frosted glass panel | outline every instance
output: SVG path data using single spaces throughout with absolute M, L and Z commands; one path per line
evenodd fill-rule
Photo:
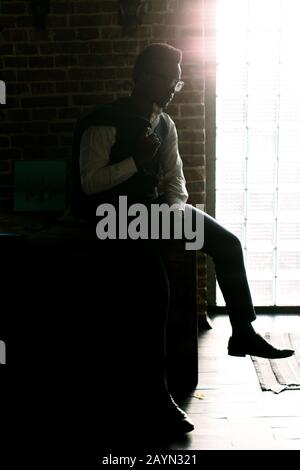
M 249 25 L 252 30 L 260 31 L 270 31 L 279 30 L 280 26 L 280 15 L 281 11 L 280 6 L 280 0 L 251 0 L 249 3 Z
M 269 131 L 258 129 L 252 128 L 250 127 L 248 131 L 248 158 L 253 159 L 257 159 L 260 161 L 270 158 L 274 159 L 277 154 L 277 133 L 276 129 Z
M 226 220 L 230 221 L 230 220 L 234 219 L 243 220 L 245 212 L 245 196 L 244 192 L 233 192 L 217 191 L 218 204 L 216 209 L 217 213 L 216 214 L 217 218 L 221 217 L 224 221 L 224 217 L 226 214 Z
M 236 161 L 232 161 L 223 159 L 217 163 L 216 180 L 216 189 L 222 188 L 223 189 L 231 189 L 234 187 L 242 189 L 244 188 L 245 180 L 245 160 Z
M 260 94 L 277 95 L 278 91 L 279 81 L 279 65 L 273 66 L 264 67 L 260 65 L 258 68 L 257 66 L 249 67 L 248 74 L 248 89 L 249 95 Z
M 274 123 L 275 125 L 277 119 L 278 103 L 277 98 L 251 97 L 250 95 L 248 102 L 248 120 L 250 126 L 255 124 L 256 126 L 260 123 L 269 125 Z
M 274 255 L 273 251 L 269 252 L 265 251 L 261 252 L 253 251 L 248 251 L 247 256 L 247 264 L 249 273 L 249 277 L 252 277 L 250 273 L 261 274 L 264 276 L 268 276 L 269 279 L 272 279 L 272 277 L 274 266 Z
M 244 129 L 226 129 L 218 128 L 216 132 L 217 132 L 216 146 L 216 159 L 240 159 L 244 160 L 246 156 L 246 152 L 247 148 L 246 143 L 246 133 Z
M 282 160 L 280 163 L 279 168 L 279 175 L 280 189 L 284 187 L 289 187 L 292 185 L 299 185 L 300 183 L 300 160 L 298 161 L 286 161 Z
M 249 58 L 248 60 L 250 64 L 253 63 L 278 63 L 280 55 L 280 34 L 272 32 L 250 32 L 248 37 L 249 43 Z
M 300 134 L 299 130 L 289 129 L 282 129 L 279 135 L 279 145 L 278 154 L 280 161 L 283 159 L 291 160 L 295 160 L 299 161 L 300 138 Z
M 298 52 L 300 41 L 300 0 L 217 0 L 216 155 L 216 217 L 219 222 L 239 237 L 243 245 L 245 263 L 253 299 L 256 305 L 300 305 L 300 56 Z M 223 297 L 218 287 L 217 292 L 217 305 L 224 305 Z
M 217 96 L 225 95 L 223 96 L 235 95 L 246 96 L 247 92 L 247 66 L 230 67 L 226 64 L 219 64 L 218 66 L 216 86 L 216 92 Z M 218 80 L 218 76 L 222 76 L 222 80 Z
M 245 100 L 234 98 L 230 99 L 221 97 L 218 99 L 218 103 L 217 126 L 220 127 L 231 127 L 244 126 L 246 121 L 246 104 Z
M 255 305 L 266 306 L 274 304 L 274 288 L 272 280 L 259 280 L 249 279 L 249 283 L 252 294 L 253 301 Z
M 248 165 L 248 169 L 247 182 L 248 186 L 257 186 L 260 188 L 264 188 L 265 186 L 269 186 L 274 187 L 276 180 L 276 169 L 274 161 L 269 161 L 265 162 L 263 161 L 249 160 Z

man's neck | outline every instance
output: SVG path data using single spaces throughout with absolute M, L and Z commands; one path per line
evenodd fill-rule
M 133 91 L 130 97 L 131 102 L 134 113 L 146 119 L 151 120 L 155 119 L 155 118 L 162 110 L 162 108 L 158 107 L 155 103 L 148 101 L 143 97 L 137 94 Z

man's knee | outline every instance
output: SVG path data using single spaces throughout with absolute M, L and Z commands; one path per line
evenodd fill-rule
M 236 235 L 229 231 L 226 237 L 226 248 L 231 252 L 236 252 L 238 253 L 242 251 L 242 245 L 240 240 Z

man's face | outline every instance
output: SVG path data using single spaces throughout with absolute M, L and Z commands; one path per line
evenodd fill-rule
M 152 71 L 147 74 L 147 78 L 145 82 L 145 93 L 148 99 L 159 106 L 161 108 L 167 107 L 172 100 L 174 96 L 177 83 L 181 80 L 181 68 L 179 64 L 174 66 L 169 64 L 157 64 L 157 67 L 153 67 Z

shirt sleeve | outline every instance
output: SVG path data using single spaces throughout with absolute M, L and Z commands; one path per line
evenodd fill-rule
M 176 127 L 174 122 L 169 116 L 169 132 L 164 143 L 162 171 L 162 184 L 161 184 L 166 202 L 170 205 L 174 204 L 178 204 L 180 209 L 184 211 L 185 204 L 188 198 L 188 193 L 186 187 L 186 181 L 183 172 L 183 164 L 179 153 L 178 144 L 178 139 Z
M 109 165 L 111 149 L 115 142 L 116 134 L 116 128 L 109 126 L 92 126 L 83 133 L 80 146 L 80 172 L 82 189 L 86 194 L 90 195 L 110 189 L 125 181 L 135 174 L 137 170 L 135 163 L 132 157 L 127 158 L 115 164 Z

